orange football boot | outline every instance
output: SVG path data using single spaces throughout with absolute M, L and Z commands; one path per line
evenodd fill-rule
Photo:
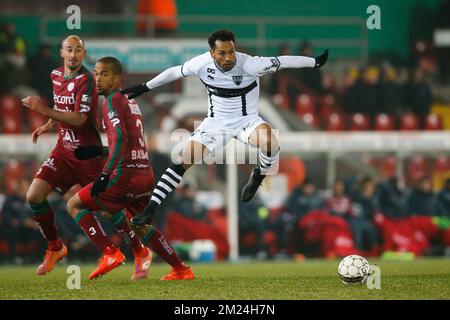
M 162 279 L 159 280 L 191 280 L 195 279 L 195 275 L 194 274 L 189 266 L 184 265 L 183 267 L 179 268 L 172 268 L 172 271 L 168 274 L 160 278 Z
M 44 261 L 40 264 L 36 270 L 36 274 L 39 275 L 44 275 L 49 272 L 52 271 L 57 262 L 64 258 L 68 254 L 68 250 L 66 246 L 63 243 L 60 250 L 54 251 L 50 250 L 46 250 L 44 258 Z
M 91 280 L 96 278 L 107 273 L 116 268 L 122 264 L 124 264 L 125 258 L 124 254 L 118 248 L 114 247 L 112 248 L 108 247 L 104 252 L 102 257 L 98 261 L 98 267 L 90 274 L 89 279 Z
M 140 257 L 136 256 L 135 259 L 135 266 L 133 274 L 131 278 L 132 280 L 136 280 L 143 279 L 147 278 L 150 265 L 152 261 L 152 256 L 153 256 L 152 252 L 149 248 L 145 247 L 145 249 L 147 252 L 146 256 Z

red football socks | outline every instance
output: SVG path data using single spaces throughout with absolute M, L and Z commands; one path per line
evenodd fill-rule
M 82 228 L 86 235 L 90 238 L 91 242 L 95 244 L 97 248 L 103 252 L 107 247 L 114 247 L 112 243 L 105 233 L 96 217 L 88 210 L 80 210 L 75 218 L 75 222 Z
M 126 217 L 124 216 L 126 218 L 122 220 L 118 222 L 114 223 L 114 225 L 116 229 L 122 236 L 127 244 L 132 248 L 133 252 L 136 257 L 141 257 L 146 255 L 147 253 L 144 246 L 138 236 L 133 232 L 131 230 L 128 224 Z
M 165 238 L 157 228 L 152 225 L 149 230 L 142 240 L 150 245 L 151 249 L 161 258 L 169 264 L 174 268 L 179 269 L 184 265 L 176 252 L 173 248 L 169 241 Z
M 62 243 L 59 238 L 55 222 L 55 215 L 47 200 L 42 203 L 38 204 L 30 204 L 30 207 L 33 213 L 33 219 L 37 222 L 44 237 L 49 244 L 49 250 L 56 251 L 61 249 Z

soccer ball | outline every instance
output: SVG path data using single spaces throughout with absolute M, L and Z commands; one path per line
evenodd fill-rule
M 356 284 L 360 285 L 366 282 L 370 271 L 370 266 L 367 260 L 361 256 L 357 255 L 349 255 L 342 259 L 338 267 L 338 273 L 340 277 L 344 284 Z

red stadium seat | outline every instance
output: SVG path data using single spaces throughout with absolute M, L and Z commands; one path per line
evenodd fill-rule
M 289 99 L 287 95 L 279 94 L 275 94 L 272 98 L 273 102 L 282 109 L 287 110 L 291 109 L 290 108 L 290 104 Z
M 441 154 L 435 159 L 434 166 L 434 170 L 437 171 L 441 172 L 450 171 L 450 160 L 448 156 L 443 154 Z
M 420 155 L 417 155 L 410 158 L 407 161 L 406 172 L 406 176 L 409 181 L 414 185 L 422 178 L 429 175 L 429 172 L 428 163 L 427 159 Z
M 321 106 L 322 108 L 327 107 L 332 108 L 336 106 L 336 99 L 334 95 L 330 94 L 327 94 L 323 96 L 321 100 Z
M 391 131 L 395 129 L 395 125 L 394 118 L 393 116 L 388 114 L 383 113 L 381 114 L 377 114 L 375 117 L 375 122 L 374 129 L 377 131 Z
M 302 94 L 297 97 L 296 102 L 296 112 L 299 116 L 300 115 L 307 113 L 316 113 L 315 101 L 315 97 L 313 95 L 307 94 Z
M 22 117 L 21 102 L 19 98 L 15 96 L 4 96 L 0 101 L 0 113 L 2 124 L 2 133 L 7 134 L 17 134 L 22 133 L 22 127 L 23 121 Z
M 426 116 L 424 126 L 425 130 L 434 131 L 444 130 L 443 129 L 443 125 L 442 120 L 439 115 L 432 113 L 431 113 Z
M 28 120 L 29 128 L 29 132 L 32 132 L 39 127 L 45 124 L 48 120 L 48 118 L 42 115 L 27 108 L 26 111 L 26 115 Z M 40 97 L 41 100 L 44 105 L 49 105 L 48 99 L 44 97 Z
M 345 124 L 345 118 L 343 114 L 336 112 L 334 112 L 327 117 L 325 121 L 325 130 L 330 131 L 341 131 L 345 130 L 346 125 Z
M 379 161 L 379 171 L 381 175 L 382 176 L 387 178 L 396 176 L 397 161 L 396 157 L 392 156 L 386 156 L 388 157 L 381 158 Z
M 4 170 L 4 177 L 5 187 L 7 194 L 11 193 L 16 189 L 17 183 L 19 180 L 25 177 L 25 165 L 22 163 L 16 160 L 9 160 L 9 161 L 5 163 Z
M 370 118 L 368 115 L 361 113 L 356 113 L 351 115 L 350 128 L 351 131 L 365 131 L 370 130 Z
M 403 114 L 400 119 L 400 130 L 404 131 L 408 131 L 419 130 L 420 126 L 419 125 L 419 120 L 417 115 L 410 113 L 405 113 L 407 114 Z
M 319 127 L 320 123 L 319 117 L 316 114 L 312 113 L 306 113 L 301 115 L 300 116 L 301 120 L 306 124 L 310 126 L 315 128 Z
M 374 168 L 378 168 L 379 164 L 379 158 L 375 157 L 363 157 L 362 160 L 365 164 L 370 166 Z
M 340 110 L 339 109 L 337 105 L 335 96 L 331 94 L 326 94 L 328 95 L 323 96 L 321 100 L 320 113 L 321 119 L 327 119 L 330 114 L 334 112 L 338 112 Z
M 27 115 L 29 126 L 29 131 L 32 132 L 39 127 L 47 123 L 48 119 L 48 118 L 38 113 L 31 110 L 27 109 Z
M 35 174 L 40 168 L 42 164 L 42 162 L 37 160 L 32 160 L 30 164 L 30 172 L 33 174 Z

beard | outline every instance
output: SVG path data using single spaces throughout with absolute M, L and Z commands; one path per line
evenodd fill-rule
M 78 64 L 76 65 L 70 65 L 66 66 L 71 70 L 74 70 L 80 67 L 80 65 Z

